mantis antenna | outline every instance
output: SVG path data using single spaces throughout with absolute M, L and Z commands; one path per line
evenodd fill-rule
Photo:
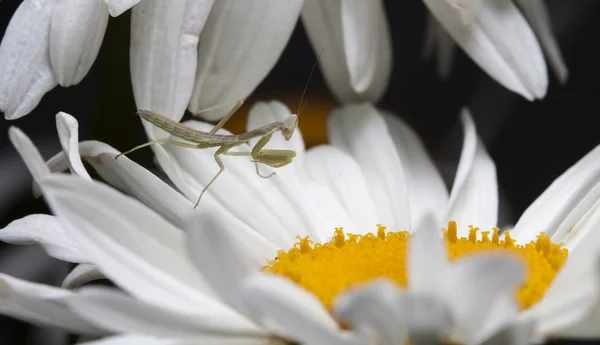
M 303 106 L 303 102 L 310 82 L 317 66 L 321 56 L 325 49 L 324 47 L 319 53 L 315 62 L 312 68 L 304 88 L 298 108 L 297 115 L 299 116 L 304 109 L 308 101 L 306 101 Z

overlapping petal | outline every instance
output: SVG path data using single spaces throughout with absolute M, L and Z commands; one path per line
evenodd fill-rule
M 128 10 L 135 5 L 141 1 L 142 0 L 103 0 L 107 3 L 109 11 L 111 16 L 116 17 Z
M 391 41 L 385 11 L 381 0 L 369 1 L 362 1 L 358 0 L 342 1 L 338 0 L 330 1 L 306 0 L 302 12 L 302 19 L 315 52 L 319 53 L 319 62 L 326 81 L 334 94 L 340 101 L 345 102 L 365 101 L 376 102 L 382 97 L 387 87 L 391 71 Z
M 50 57 L 53 71 L 60 85 L 65 87 L 77 84 L 84 78 L 95 60 L 103 40 L 109 18 L 108 7 L 104 0 L 62 0 L 57 2 L 52 14 L 49 39 Z
M 275 64 L 282 52 L 295 26 L 304 0 L 290 0 L 283 2 L 275 2 L 268 0 L 250 0 L 246 1 L 226 0 L 218 0 L 214 5 L 201 36 L 198 52 L 198 65 L 189 111 L 196 112 L 226 102 L 245 99 L 266 76 Z M 214 120 L 223 117 L 228 111 L 227 106 L 202 114 L 203 118 Z
M 57 85 L 57 81 L 52 70 L 49 53 L 50 24 L 54 7 L 59 0 L 24 0 L 11 19 L 0 45 L 0 110 L 4 112 L 6 119 L 17 119 L 27 114 L 38 105 L 45 93 L 49 91 Z
M 512 2 L 501 0 L 478 1 L 479 5 L 468 25 L 463 22 L 463 11 L 452 4 L 456 1 L 423 0 L 431 12 L 450 34 L 461 48 L 487 73 L 506 88 L 517 93 L 530 100 L 544 98 L 548 85 L 548 79 L 545 61 L 539 44 L 531 28 L 519 10 Z

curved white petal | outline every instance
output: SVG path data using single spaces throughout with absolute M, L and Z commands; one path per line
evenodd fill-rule
M 79 151 L 78 126 L 77 120 L 72 116 L 63 112 L 59 112 L 56 116 L 57 131 L 63 151 L 68 158 L 67 162 L 72 173 L 76 174 L 86 179 L 91 180 L 91 178 L 83 165 Z
M 342 102 L 361 101 L 377 102 L 383 95 L 388 85 L 391 73 L 391 58 L 392 52 L 390 35 L 384 8 L 381 0 L 367 1 L 356 0 L 344 1 L 336 0 L 330 1 L 306 0 L 302 12 L 302 20 L 315 52 L 319 52 L 319 63 L 327 83 L 336 97 Z
M 200 344 L 223 345 L 263 345 L 269 342 L 262 337 L 226 337 L 218 335 L 216 336 L 201 336 L 177 338 L 161 338 L 144 335 L 130 334 L 123 335 L 119 335 L 98 340 L 82 343 L 78 343 L 78 345 L 196 345 Z
M 446 186 L 435 164 L 431 159 L 426 149 L 417 134 L 397 116 L 386 112 L 382 112 L 386 121 L 390 135 L 395 145 L 401 160 L 405 174 L 406 183 L 408 188 L 411 216 L 411 220 L 413 231 L 418 232 L 422 227 L 423 223 L 428 215 L 433 215 L 438 225 L 443 222 L 449 198 Z
M 85 287 L 76 294 L 65 299 L 65 303 L 76 313 L 89 322 L 114 333 L 134 333 L 162 337 L 189 337 L 205 335 L 213 335 L 228 336 L 235 335 L 258 336 L 263 333 L 259 330 L 250 330 L 236 327 L 234 323 L 223 322 L 217 318 L 213 318 L 209 316 L 202 317 L 198 315 L 175 312 L 139 301 L 117 290 L 103 287 Z
M 600 150 L 600 146 L 597 146 L 554 181 L 527 209 L 520 218 L 511 233 L 521 243 L 526 243 L 535 239 L 540 232 L 544 232 L 551 237 L 566 217 L 590 190 L 595 185 L 600 182 Z
M 94 335 L 102 335 L 105 333 L 83 320 L 69 309 L 63 302 L 64 299 L 74 294 L 70 291 L 53 287 L 46 285 L 33 283 L 21 280 L 2 273 L 0 273 L 0 314 L 11 316 L 27 322 L 50 326 L 59 327 L 74 333 L 80 333 Z
M 530 100 L 545 97 L 548 85 L 546 66 L 541 49 L 532 30 L 523 16 L 512 2 L 503 0 L 493 0 L 479 1 L 479 6 L 469 25 L 464 25 L 462 12 L 447 1 L 431 0 L 423 0 L 431 12 L 445 28 L 464 51 L 487 73 L 502 85 Z
M 466 236 L 469 224 L 483 229 L 490 229 L 497 226 L 498 208 L 498 189 L 495 164 L 489 156 L 481 140 L 477 135 L 475 125 L 469 111 L 465 107 L 461 114 L 464 135 L 462 151 L 450 196 L 446 221 L 457 221 L 459 237 Z
M 534 30 L 547 57 L 554 74 L 561 83 L 566 83 L 568 76 L 568 70 L 557 42 L 552 31 L 548 10 L 545 1 L 541 0 L 517 0 L 516 2 Z
M 305 146 L 299 129 L 297 128 L 290 140 L 286 141 L 281 133 L 275 133 L 264 149 L 286 149 L 296 151 L 296 156 L 290 164 L 274 170 L 299 200 L 314 223 L 320 237 L 313 240 L 325 241 L 331 237 L 335 228 L 342 226 L 347 232 L 356 233 L 359 229 L 355 228 L 351 218 L 327 185 L 317 184 L 307 173 L 305 162 Z M 276 101 L 267 102 L 259 102 L 252 107 L 248 116 L 247 131 L 276 122 L 283 122 L 292 113 L 283 103 Z M 255 145 L 259 138 L 250 141 L 250 145 Z
M 275 64 L 282 52 L 297 22 L 303 0 L 289 0 L 284 2 L 265 0 L 249 0 L 245 1 L 227 0 L 218 0 L 214 5 L 201 36 L 198 52 L 198 62 L 193 93 L 189 107 L 189 111 L 196 112 L 226 102 L 245 99 L 266 76 Z M 227 106 L 202 114 L 203 119 L 215 120 L 221 118 L 228 112 Z
M 0 241 L 13 244 L 33 244 L 37 243 L 41 244 L 49 255 L 58 259 L 76 263 L 87 262 L 88 258 L 72 240 L 67 234 L 61 223 L 53 216 L 42 214 L 32 214 L 12 222 L 4 228 L 0 230 Z
M 532 333 L 530 324 L 522 324 L 518 323 L 516 324 L 512 324 L 500 330 L 481 344 L 486 345 L 503 345 L 507 344 L 516 345 L 526 345 L 532 343 L 531 334 Z
M 207 211 L 196 211 L 186 230 L 188 237 L 188 253 L 194 263 L 210 285 L 226 303 L 242 313 L 248 315 L 248 309 L 241 290 L 242 281 L 253 272 L 257 272 L 267 262 L 275 258 L 276 254 L 276 247 L 265 248 L 264 237 L 262 243 L 257 236 L 251 237 L 251 232 L 241 234 L 233 228 L 227 219 L 219 218 Z M 253 255 L 252 251 L 257 251 L 258 247 L 264 247 L 263 255 Z
M 52 15 L 49 40 L 50 56 L 53 71 L 60 85 L 65 87 L 77 84 L 83 79 L 90 69 L 96 58 L 103 40 L 108 22 L 108 8 L 104 0 L 62 0 L 57 2 Z
M 40 182 L 45 197 L 54 213 L 60 217 L 69 233 L 104 274 L 116 284 L 134 296 L 151 304 L 155 304 L 171 309 L 206 315 L 243 326 L 247 324 L 239 315 L 215 299 L 212 292 L 190 262 L 184 255 L 185 247 L 185 238 L 182 232 L 134 199 L 127 197 L 100 183 L 93 181 L 86 181 L 74 176 L 54 175 Z
M 443 343 L 443 339 L 451 330 L 452 325 L 454 321 L 447 305 L 435 295 L 414 293 L 400 294 L 397 297 L 398 302 L 390 307 L 401 309 L 406 316 L 404 321 L 408 329 L 409 334 L 414 343 L 423 344 L 436 344 Z
M 384 280 L 379 281 L 374 281 L 356 289 L 351 289 L 336 298 L 334 302 L 334 313 L 338 320 L 351 324 L 353 329 L 358 331 L 366 338 L 370 337 L 370 332 L 374 331 L 376 337 L 381 345 L 394 345 L 404 343 L 408 335 L 408 330 L 403 321 L 408 317 L 412 317 L 404 314 L 405 311 L 400 308 L 394 308 L 398 303 L 397 299 L 399 294 L 397 285 L 390 281 Z
M 103 279 L 107 279 L 104 275 L 96 266 L 89 264 L 79 264 L 71 271 L 63 281 L 60 287 L 67 289 L 74 289 L 79 287 L 89 282 L 96 280 Z
M 9 129 L 9 137 L 11 142 L 23 160 L 33 177 L 36 181 L 44 178 L 50 175 L 50 170 L 46 165 L 40 153 L 30 139 L 17 127 L 11 126 Z
M 266 318 L 284 332 L 286 336 L 302 343 L 321 345 L 355 345 L 359 343 L 351 334 L 343 333 L 324 307 L 316 297 L 283 277 L 260 274 L 255 274 L 246 279 L 243 288 L 249 305 L 259 317 Z
M 466 343 L 472 343 L 468 340 L 481 340 L 483 327 L 494 311 L 495 299 L 490 296 L 501 296 L 507 293 L 512 293 L 526 279 L 526 268 L 520 258 L 511 255 L 487 253 L 488 254 L 473 255 L 457 260 L 443 273 L 438 288 L 450 308 L 455 319 L 455 334 Z M 512 303 L 517 303 L 513 299 Z
M 424 217 L 422 228 L 418 232 L 411 236 L 411 240 L 408 247 L 407 262 L 407 276 L 411 290 L 424 293 L 435 293 L 438 287 L 438 281 L 443 272 L 448 269 L 449 263 L 447 257 L 447 252 L 446 245 L 442 238 L 441 228 L 439 228 L 436 219 L 431 215 Z
M 359 164 L 368 184 L 372 199 L 375 203 L 381 223 L 394 231 L 411 229 L 409 198 L 403 165 L 401 159 L 391 138 L 385 121 L 375 108 L 367 103 L 353 105 L 347 105 L 332 112 L 328 119 L 328 132 L 331 144 L 352 155 Z
M 53 9 L 58 0 L 24 0 L 11 19 L 0 45 L 0 110 L 4 112 L 6 119 L 17 119 L 27 114 L 38 105 L 44 94 L 52 89 L 57 85 L 57 81 L 52 71 L 49 55 L 49 41 L 50 25 Z
M 110 15 L 114 17 L 118 16 L 132 7 L 141 1 L 142 0 L 103 0 L 107 3 Z
M 213 4 L 214 0 L 187 0 L 177 1 L 145 0 L 133 8 L 131 22 L 130 66 L 133 91 L 137 108 L 154 111 L 177 121 L 181 119 L 189 102 L 194 82 L 194 74 L 197 64 L 197 53 L 199 37 Z M 148 123 L 143 121 L 150 139 L 166 137 L 165 132 Z
M 422 52 L 422 59 L 428 59 L 435 54 L 437 71 L 442 80 L 445 80 L 450 77 L 452 64 L 453 63 L 456 50 L 456 45 L 453 39 L 435 17 L 429 13 L 427 17 L 426 28 L 425 41 Z
M 375 206 L 370 194 L 367 181 L 359 165 L 350 155 L 334 146 L 328 145 L 321 145 L 307 150 L 305 160 L 307 172 L 314 181 L 323 185 L 327 185 L 334 194 L 351 219 L 357 233 L 365 233 L 373 231 L 375 225 L 380 222 Z
M 256 168 L 249 157 L 233 156 L 221 156 L 225 169 L 215 182 L 211 185 L 203 199 L 207 196 L 213 196 L 229 213 L 261 234 L 280 248 L 290 248 L 296 241 L 296 236 L 309 236 L 313 238 L 319 238 L 316 231 L 302 204 L 280 176 L 276 175 L 269 178 L 262 178 L 256 174 Z M 172 146 L 165 146 L 185 173 L 189 176 L 189 183 L 192 188 L 189 198 L 196 200 L 201 191 L 217 173 L 219 168 L 214 158 L 215 149 L 191 149 Z M 184 124 L 197 130 L 208 132 L 213 126 L 199 121 L 189 121 Z M 250 152 L 250 147 L 244 144 L 229 151 L 233 152 Z M 232 134 L 225 130 L 220 130 L 217 134 Z M 267 176 L 270 172 L 266 170 L 260 173 Z
M 600 204 L 600 182 L 592 188 L 589 191 L 565 218 L 555 231 L 551 238 L 553 243 L 564 243 L 566 248 L 571 251 L 574 249 L 571 247 L 577 240 L 582 238 L 580 231 L 595 211 L 596 213 Z

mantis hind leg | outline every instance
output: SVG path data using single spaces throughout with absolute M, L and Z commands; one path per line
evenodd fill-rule
M 189 148 L 197 148 L 197 144 L 192 144 L 178 141 L 167 138 L 162 138 L 164 139 L 159 139 L 148 142 L 144 144 L 139 145 L 127 151 L 121 153 L 114 157 L 116 161 L 120 156 L 129 154 L 142 148 L 150 146 L 154 144 L 169 144 L 182 147 Z
M 235 103 L 234 107 L 217 123 L 217 125 L 209 131 L 210 134 L 214 134 L 225 125 L 225 124 L 240 108 L 244 103 L 241 99 L 236 101 L 231 101 L 223 103 L 204 109 L 197 111 L 192 113 L 192 116 L 197 119 L 200 114 L 228 105 Z
M 276 175 L 276 172 L 274 171 L 270 174 L 266 176 L 261 174 L 259 170 L 259 162 L 255 160 L 252 161 L 255 163 L 256 173 L 259 177 L 266 179 L 272 177 L 274 175 Z
M 225 167 L 220 157 L 219 156 L 223 154 L 226 154 L 227 152 L 230 148 L 229 146 L 222 146 L 215 152 L 214 157 L 214 158 L 219 167 L 219 170 L 209 182 L 202 190 L 200 195 L 195 205 L 194 204 L 194 209 L 198 206 L 203 195 L 207 190 L 215 181 L 225 169 Z

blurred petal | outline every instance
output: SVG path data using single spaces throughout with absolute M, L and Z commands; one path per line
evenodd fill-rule
M 412 228 L 416 233 L 421 229 L 426 216 L 430 215 L 434 216 L 437 225 L 441 225 L 444 219 L 449 199 L 447 188 L 435 164 L 431 159 L 425 147 L 416 133 L 396 115 L 389 113 L 383 112 L 384 118 L 387 124 L 390 136 L 394 142 L 404 168 L 409 195 Z
M 338 148 L 330 145 L 321 145 L 312 148 L 306 152 L 306 163 L 307 173 L 318 183 L 328 186 L 337 198 L 351 219 L 357 232 L 363 234 L 370 232 L 379 221 L 375 205 L 370 195 L 367 181 L 359 165 L 348 153 L 344 152 Z M 352 185 L 352 189 L 347 187 Z
M 37 243 L 42 245 L 49 255 L 58 259 L 71 262 L 79 263 L 88 261 L 87 257 L 70 238 L 56 217 L 43 214 L 33 214 L 13 221 L 0 231 L 0 240 L 7 243 L 24 245 Z
M 532 343 L 530 333 L 531 335 L 531 326 L 528 324 L 513 324 L 496 333 L 490 338 L 484 341 L 481 345 L 504 345 L 508 344 L 515 345 L 527 345 Z
M 544 232 L 550 236 L 552 236 L 559 226 L 567 216 L 585 196 L 593 186 L 600 182 L 600 147 L 598 146 L 572 166 L 552 183 L 527 209 L 520 218 L 511 233 L 520 243 L 527 243 L 532 240 L 535 240 L 540 232 Z
M 306 0 L 302 12 L 302 20 L 315 51 L 321 53 L 319 63 L 325 79 L 335 96 L 342 102 L 361 101 L 367 101 L 376 102 L 381 98 L 388 85 L 391 69 L 391 40 L 384 8 L 381 0 L 367 1 L 356 0 L 344 1 L 337 0 L 331 1 Z
M 275 133 L 265 148 L 270 149 L 288 149 L 296 152 L 296 156 L 292 163 L 275 170 L 280 177 L 304 206 L 319 233 L 319 237 L 313 240 L 325 241 L 332 236 L 332 232 L 335 227 L 343 227 L 347 232 L 352 233 L 358 232 L 350 217 L 327 185 L 318 184 L 308 175 L 305 164 L 305 147 L 300 131 L 297 127 L 291 139 L 287 142 L 280 133 Z M 247 131 L 276 122 L 283 122 L 292 112 L 282 103 L 277 101 L 268 102 L 258 102 L 251 108 L 248 116 Z M 257 138 L 250 141 L 249 145 L 254 145 L 259 139 Z
M 69 114 L 60 111 L 56 116 L 56 120 L 58 135 L 63 151 L 68 158 L 67 161 L 71 172 L 88 180 L 92 180 L 83 165 L 79 151 L 78 126 L 77 120 Z
M 17 127 L 11 126 L 9 129 L 9 137 L 11 142 L 23 160 L 33 177 L 36 181 L 44 178 L 50 175 L 50 170 L 46 165 L 40 153 L 30 139 Z
M 439 291 L 445 296 L 445 301 L 449 305 L 456 322 L 456 328 L 455 332 L 461 340 L 466 343 L 473 341 L 480 340 L 482 328 L 495 310 L 493 309 L 495 299 L 490 297 L 502 295 L 513 292 L 519 285 L 525 281 L 526 268 L 519 258 L 508 255 L 489 254 L 471 255 L 457 260 L 443 273 L 439 287 Z
M 59 327 L 74 333 L 78 333 L 100 335 L 104 333 L 82 319 L 68 308 L 61 300 L 74 294 L 70 291 L 53 287 L 46 285 L 33 283 L 21 280 L 2 273 L 0 274 L 0 314 L 7 315 L 24 321 L 47 326 Z
M 227 220 L 216 217 L 209 212 L 197 211 L 193 216 L 186 230 L 188 237 L 188 252 L 193 262 L 211 286 L 225 302 L 242 313 L 248 315 L 248 309 L 241 290 L 241 286 L 244 279 L 253 272 L 259 271 L 263 264 L 276 256 L 276 248 L 270 250 L 272 256 L 266 256 L 253 259 L 249 251 L 258 246 L 265 246 L 258 240 L 240 233 L 226 225 Z
M 407 264 L 407 276 L 411 290 L 421 293 L 428 293 L 435 294 L 438 288 L 439 278 L 449 265 L 446 246 L 442 238 L 442 234 L 437 222 L 433 216 L 429 215 L 424 218 L 423 227 L 411 237 L 411 241 L 408 247 Z
M 446 220 L 449 221 L 453 220 L 457 222 L 458 228 L 458 237 L 468 236 L 468 226 L 472 225 L 484 229 L 490 229 L 497 226 L 498 208 L 498 189 L 495 164 L 489 156 L 481 140 L 477 135 L 475 125 L 468 109 L 464 108 L 461 114 L 461 120 L 463 124 L 463 146 L 460 159 L 451 192 Z
M 116 17 L 118 16 L 135 5 L 141 1 L 142 0 L 103 0 L 108 4 L 108 8 L 111 16 Z
M 246 323 L 237 314 L 215 299 L 212 292 L 190 262 L 185 256 L 185 238 L 182 232 L 134 199 L 127 197 L 100 183 L 93 181 L 86 181 L 74 176 L 54 175 L 45 179 L 40 183 L 45 196 L 54 213 L 61 219 L 71 235 L 103 273 L 117 285 L 141 300 L 176 310 L 182 310 L 202 315 L 209 314 L 218 319 L 242 325 Z
M 106 338 L 99 340 L 82 343 L 78 343 L 78 345 L 196 345 L 200 344 L 221 345 L 264 345 L 269 343 L 263 337 L 226 337 L 218 335 L 214 336 L 182 337 L 184 338 L 159 338 L 142 335 L 126 334 Z
M 131 297 L 115 289 L 103 287 L 85 287 L 76 295 L 65 298 L 65 302 L 72 310 L 83 318 L 103 329 L 116 333 L 135 333 L 163 337 L 197 337 L 210 334 L 214 336 L 243 335 L 250 335 L 254 336 L 261 335 L 262 332 L 257 329 L 237 328 L 235 324 L 226 322 L 208 316 L 204 317 L 196 314 L 189 314 L 176 312 L 163 308 L 145 303 Z
M 431 12 L 436 17 L 463 50 L 488 74 L 502 85 L 530 100 L 544 98 L 548 85 L 546 66 L 541 49 L 533 32 L 525 19 L 517 8 L 512 2 L 504 0 L 495 0 L 479 1 L 479 6 L 470 24 L 465 25 L 463 18 L 463 12 L 452 5 L 453 1 L 423 0 Z
M 517 0 L 516 2 L 534 30 L 547 57 L 551 67 L 558 80 L 562 83 L 566 83 L 568 76 L 568 70 L 557 42 L 552 31 L 548 10 L 546 5 L 546 1 L 540 0 Z
M 281 54 L 297 22 L 303 0 L 272 1 L 268 0 L 248 0 L 244 1 L 228 0 L 218 0 L 214 5 L 201 36 L 201 40 L 198 50 L 198 62 L 193 93 L 189 107 L 189 111 L 196 112 L 226 102 L 246 99 L 271 70 Z M 214 120 L 221 118 L 228 112 L 227 106 L 202 114 L 203 119 Z
M 60 85 L 65 87 L 77 84 L 85 77 L 95 60 L 103 40 L 108 22 L 108 9 L 106 3 L 102 0 L 60 0 L 55 7 L 52 16 L 49 39 L 50 51 L 50 57 L 53 71 Z
M 256 274 L 245 280 L 244 289 L 248 303 L 258 315 L 272 319 L 283 331 L 285 335 L 301 343 L 320 345 L 358 345 L 357 339 L 339 329 L 337 324 L 331 317 L 319 300 L 313 295 L 285 278 L 271 275 Z
M 397 308 L 399 293 L 397 285 L 387 280 L 371 282 L 356 289 L 351 289 L 335 299 L 334 304 L 334 313 L 337 319 L 345 323 L 350 323 L 353 329 L 361 333 L 365 338 L 369 338 L 369 332 L 374 331 L 376 337 L 381 345 L 395 345 L 404 343 L 408 335 L 408 331 L 404 324 L 405 318 L 410 316 L 404 315 L 404 310 Z
M 197 61 L 198 40 L 212 6 L 214 0 L 189 0 L 177 1 L 145 0 L 132 9 L 131 28 L 130 64 L 133 91 L 137 108 L 155 111 L 178 122 L 182 117 L 189 102 L 192 91 Z M 143 121 L 150 139 L 166 137 L 165 132 L 147 122 Z
M 79 287 L 91 281 L 102 279 L 106 279 L 106 277 L 100 272 L 96 266 L 89 264 L 79 264 L 69 273 L 62 283 L 61 287 L 67 289 L 74 289 Z
M 331 144 L 352 155 L 359 164 L 368 184 L 371 197 L 375 203 L 379 218 L 379 223 L 383 224 L 394 231 L 411 229 L 409 198 L 403 165 L 408 162 L 402 162 L 388 131 L 388 128 L 384 119 L 373 106 L 367 103 L 356 105 L 347 105 L 333 111 L 328 119 L 328 132 Z
M 38 105 L 44 94 L 52 89 L 58 84 L 52 70 L 49 54 L 49 41 L 50 25 L 53 9 L 58 0 L 24 0 L 11 19 L 0 45 L 0 110 L 5 113 L 5 118 L 11 120 L 19 118 L 27 114 Z

